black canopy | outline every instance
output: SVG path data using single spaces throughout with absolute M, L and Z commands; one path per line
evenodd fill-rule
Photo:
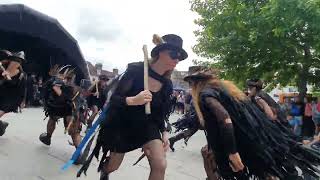
M 8 5 L 0 5 L 0 49 L 5 49 L 13 51 L 25 51 L 27 61 L 24 65 L 25 71 L 36 72 L 43 76 L 47 76 L 49 68 L 56 64 L 60 64 L 62 65 L 69 64 L 76 68 L 77 78 L 77 82 L 84 78 L 88 79 L 88 71 L 86 63 L 77 42 L 62 26 L 57 20 L 21 4 L 12 4 Z

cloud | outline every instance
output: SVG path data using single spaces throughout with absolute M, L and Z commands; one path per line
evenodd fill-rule
M 121 36 L 122 32 L 122 31 L 115 21 L 111 14 L 108 13 L 104 11 L 100 11 L 96 9 L 82 8 L 81 10 L 80 8 L 80 14 L 77 25 L 77 37 L 78 35 L 80 41 L 86 41 L 93 40 L 99 42 L 110 42 L 115 41 Z
M 196 17 L 195 13 L 190 11 L 190 5 L 187 0 L 162 0 L 160 3 L 159 0 L 141 0 L 137 1 L 125 0 L 111 0 L 107 1 L 97 0 L 67 0 L 47 0 L 43 1 L 35 0 L 0 0 L 0 4 L 7 3 L 23 3 L 34 9 L 57 19 L 61 24 L 73 37 L 77 39 L 83 55 L 88 61 L 103 63 L 105 69 L 110 69 L 114 68 L 125 69 L 128 63 L 135 61 L 143 60 L 142 45 L 147 43 L 149 52 L 154 46 L 152 43 L 152 35 L 157 32 L 160 36 L 169 33 L 174 33 L 180 35 L 184 41 L 184 49 L 188 52 L 189 56 L 187 60 L 180 62 L 177 67 L 178 70 L 187 70 L 188 66 L 192 65 L 192 59 L 198 59 L 198 56 L 193 53 L 191 48 L 196 42 L 193 32 L 197 28 L 193 21 Z

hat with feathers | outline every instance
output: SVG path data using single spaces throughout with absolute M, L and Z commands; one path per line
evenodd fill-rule
M 189 75 L 184 78 L 184 81 L 190 82 L 193 81 L 204 81 L 210 79 L 214 77 L 217 77 L 217 71 L 214 69 L 209 67 L 203 66 L 190 66 L 189 69 L 188 73 Z

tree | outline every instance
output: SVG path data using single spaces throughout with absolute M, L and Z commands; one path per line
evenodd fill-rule
M 320 83 L 320 65 L 320 0 L 191 0 L 191 9 L 199 14 L 201 17 L 194 22 L 200 26 L 200 30 L 196 31 L 197 43 L 194 47 L 194 51 L 201 56 L 212 59 L 212 65 L 222 69 L 224 73 L 224 77 L 237 81 L 244 82 L 246 79 L 255 77 L 264 79 L 268 83 L 286 85 L 293 82 L 296 84 L 302 97 L 306 94 L 307 83 L 311 84 Z

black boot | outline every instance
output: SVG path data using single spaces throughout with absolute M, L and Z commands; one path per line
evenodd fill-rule
M 100 171 L 101 171 L 100 176 L 100 180 L 109 180 L 109 173 L 105 172 L 105 166 L 107 166 L 110 160 L 110 157 L 106 157 L 106 158 L 102 166 L 99 167 Z
M 9 124 L 10 123 L 5 122 L 0 120 L 0 136 L 1 136 L 5 134 L 5 131 L 7 127 Z
M 39 140 L 46 145 L 48 145 L 48 147 L 51 143 L 51 137 L 50 135 L 49 137 L 47 133 L 43 133 L 39 136 Z
M 100 176 L 100 180 L 109 180 L 109 174 L 104 171 L 101 171 Z
M 180 132 L 180 133 L 174 136 L 169 138 L 170 145 L 170 149 L 174 152 L 175 151 L 174 147 L 174 143 L 184 138 L 185 138 L 185 133 L 184 132 Z
M 175 141 L 171 138 L 169 138 L 170 146 L 169 146 L 172 151 L 174 152 L 175 151 L 174 146 Z

